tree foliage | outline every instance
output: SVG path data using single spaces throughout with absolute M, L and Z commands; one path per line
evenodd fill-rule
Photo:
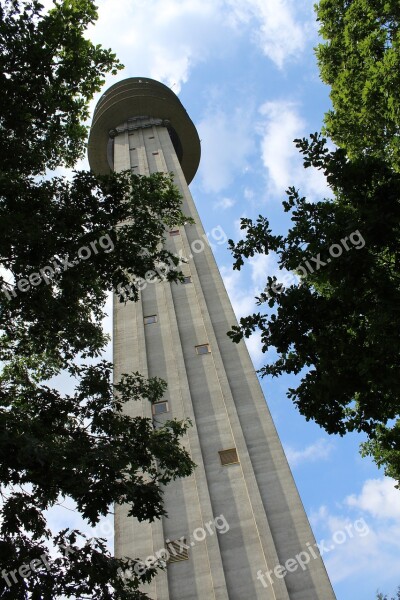
M 84 0 L 73 0 L 56 2 L 53 8 L 45 15 L 42 5 L 37 1 L 3 0 L 0 6 L 0 57 L 1 73 L 0 124 L 3 131 L 1 153 L 3 170 L 7 172 L 16 170 L 18 174 L 37 174 L 61 165 L 72 166 L 84 155 L 87 129 L 83 122 L 89 117 L 88 102 L 100 89 L 108 72 L 116 73 L 121 66 L 112 52 L 91 43 L 84 35 L 87 26 L 95 22 L 97 15 L 95 4 Z
M 335 195 L 334 199 L 310 203 L 293 188 L 289 190 L 285 210 L 291 214 L 293 224 L 286 237 L 272 235 L 267 218 L 260 216 L 254 224 L 251 219 L 242 220 L 242 227 L 246 232 L 246 239 L 230 245 L 236 260 L 234 268 L 241 268 L 244 259 L 258 252 L 276 252 L 280 269 L 299 273 L 300 285 L 293 283 L 285 289 L 276 278 L 270 278 L 266 289 L 257 300 L 259 305 L 267 303 L 275 312 L 261 312 L 240 320 L 240 327 L 234 327 L 230 335 L 236 341 L 260 328 L 264 352 L 275 347 L 280 358 L 261 369 L 261 374 L 276 376 L 286 373 L 302 374 L 301 382 L 297 389 L 289 389 L 289 396 L 308 419 L 313 419 L 330 433 L 344 433 L 355 430 L 375 436 L 389 422 L 399 414 L 398 369 L 400 363 L 399 340 L 399 325 L 400 279 L 397 267 L 400 258 L 399 231 L 400 206 L 397 199 L 400 193 L 400 176 L 375 159 L 360 158 L 357 162 L 348 160 L 341 150 L 328 152 L 321 137 L 314 136 L 311 142 L 298 140 L 306 161 L 323 170 Z M 342 249 L 340 257 L 333 258 L 329 251 L 335 245 Z M 306 273 L 299 268 L 308 262 L 314 270 Z
M 94 526 L 117 503 L 127 503 L 131 516 L 150 521 L 163 515 L 163 486 L 178 477 L 189 475 L 195 466 L 181 443 L 190 423 L 171 420 L 156 429 L 150 419 L 129 417 L 123 410 L 127 402 L 161 400 L 166 384 L 157 378 L 146 380 L 138 373 L 126 373 L 116 385 L 112 384 L 112 365 L 100 358 L 109 339 L 101 328 L 107 294 L 114 289 L 122 301 L 137 301 L 141 283 L 166 277 L 173 282 L 180 279 L 179 259 L 163 249 L 165 229 L 188 221 L 181 211 L 181 199 L 169 175 L 156 174 L 146 179 L 127 172 L 99 178 L 88 172 L 76 171 L 71 178 L 41 176 L 57 166 L 72 166 L 85 150 L 88 103 L 101 86 L 106 74 L 121 68 L 113 53 L 92 44 L 84 35 L 87 25 L 96 20 L 96 8 L 90 0 L 62 0 L 46 13 L 37 1 L 1 0 L 0 11 L 1 76 L 0 129 L 2 134 L 0 178 L 0 395 L 0 565 L 0 597 L 7 599 L 52 599 L 57 598 L 136 599 L 146 597 L 137 590 L 140 583 L 151 580 L 157 568 L 134 571 L 138 558 L 113 559 L 103 539 L 88 539 L 77 530 L 50 531 L 45 512 L 66 498 L 71 498 L 85 521 Z M 56 388 L 51 380 L 62 373 L 70 377 L 75 391 L 67 395 Z M 121 569 L 133 573 L 131 578 L 120 578 Z M 36 560 L 36 570 L 27 568 Z
M 399 64 L 398 34 L 399 8 L 398 3 L 330 0 L 322 0 L 317 8 L 322 33 L 328 41 L 317 50 L 322 76 L 332 87 L 333 108 L 326 120 L 327 130 L 341 147 L 333 151 L 328 150 L 325 138 L 316 133 L 305 139 L 295 141 L 304 158 L 304 167 L 323 170 L 333 197 L 310 203 L 293 187 L 286 192 L 288 199 L 283 202 L 284 210 L 291 215 L 292 224 L 285 236 L 273 234 L 267 218 L 260 216 L 257 220 L 241 219 L 245 238 L 237 243 L 229 242 L 235 260 L 234 268 L 241 269 L 245 259 L 257 253 L 276 253 L 283 280 L 289 279 L 290 285 L 285 285 L 275 277 L 269 277 L 264 291 L 257 300 L 258 305 L 267 309 L 241 319 L 239 327 L 234 327 L 228 335 L 236 342 L 259 328 L 264 352 L 273 347 L 279 357 L 261 369 L 261 375 L 278 376 L 284 373 L 299 374 L 301 383 L 287 393 L 307 419 L 313 419 L 329 433 L 365 432 L 368 440 L 362 447 L 362 453 L 372 455 L 379 466 L 400 483 L 400 400 L 398 378 L 400 363 L 399 325 L 400 285 L 400 181 L 398 163 L 398 98 L 391 78 L 386 80 L 384 74 L 387 64 Z M 383 43 L 381 61 L 377 61 L 378 41 Z M 369 84 L 376 86 L 375 92 L 368 96 Z M 395 79 L 399 73 L 396 69 L 390 76 Z M 371 72 L 375 67 L 377 71 L 376 79 Z
M 386 157 L 396 170 L 400 170 L 400 99 L 398 91 L 400 87 L 400 6 L 398 0 L 321 0 L 316 7 L 317 17 L 321 24 L 320 34 L 326 41 L 317 46 L 317 56 L 322 80 L 331 87 L 332 110 L 328 112 L 325 119 L 326 133 L 340 146 L 346 148 L 350 157 L 366 152 Z

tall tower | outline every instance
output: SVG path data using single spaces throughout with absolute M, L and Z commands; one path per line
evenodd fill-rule
M 114 303 L 114 357 L 115 381 L 124 373 L 135 371 L 165 379 L 168 385 L 166 401 L 152 407 L 146 402 L 129 406 L 130 415 L 152 417 L 152 409 L 158 421 L 191 418 L 193 423 L 184 442 L 197 467 L 193 476 L 172 483 L 165 489 L 165 501 L 168 517 L 152 524 L 142 523 L 127 517 L 126 507 L 116 507 L 115 528 L 115 555 L 146 559 L 167 546 L 171 556 L 166 571 L 160 573 L 145 590 L 153 600 L 334 600 L 334 595 L 252 363 L 244 342 L 233 344 L 226 333 L 237 322 L 188 187 L 196 172 L 200 158 L 200 143 L 196 129 L 176 95 L 165 85 L 147 78 L 130 78 L 113 85 L 101 98 L 94 113 L 89 142 L 89 159 L 92 170 L 97 173 L 129 169 L 144 176 L 157 171 L 172 172 L 183 199 L 183 211 L 194 218 L 195 223 L 167 233 L 166 248 L 177 254 L 182 253 L 189 262 L 181 267 L 186 277 L 183 284 L 164 282 L 146 285 L 139 302 Z

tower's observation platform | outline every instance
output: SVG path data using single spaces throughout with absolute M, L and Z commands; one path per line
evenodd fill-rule
M 98 174 L 109 174 L 113 168 L 110 149 L 115 128 L 123 122 L 133 118 L 143 116 L 162 120 L 167 127 L 187 183 L 191 182 L 197 170 L 200 160 L 200 141 L 196 128 L 175 93 L 165 85 L 152 79 L 141 77 L 136 77 L 123 80 L 110 87 L 100 99 L 95 109 L 90 134 L 88 146 L 89 163 L 92 171 Z

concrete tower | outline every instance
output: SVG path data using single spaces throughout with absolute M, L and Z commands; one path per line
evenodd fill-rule
M 184 442 L 197 466 L 194 475 L 166 486 L 165 501 L 168 517 L 150 525 L 127 517 L 126 507 L 116 507 L 115 530 L 115 555 L 146 559 L 167 546 L 171 557 L 166 570 L 158 575 L 145 590 L 153 600 L 334 600 L 334 595 L 249 355 L 245 343 L 233 344 L 226 333 L 237 322 L 188 187 L 196 172 L 200 158 L 200 144 L 196 129 L 176 95 L 165 85 L 147 78 L 131 78 L 115 84 L 102 96 L 95 110 L 89 143 L 89 159 L 92 170 L 97 173 L 129 169 L 144 176 L 157 171 L 174 172 L 175 182 L 183 197 L 183 211 L 194 218 L 195 223 L 166 233 L 168 249 L 189 259 L 182 269 L 186 277 L 185 284 L 162 282 L 146 286 L 138 303 L 114 304 L 114 357 L 115 381 L 124 373 L 138 371 L 147 376 L 158 376 L 169 382 L 166 402 L 155 405 L 131 403 L 129 414 L 152 417 L 152 409 L 158 420 L 191 418 L 193 425 Z

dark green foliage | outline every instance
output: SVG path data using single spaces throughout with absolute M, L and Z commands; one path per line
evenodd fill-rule
M 6 171 L 37 174 L 61 165 L 73 166 L 78 158 L 84 155 L 87 127 L 82 123 L 89 117 L 88 102 L 100 89 L 108 72 L 116 73 L 122 67 L 111 52 L 93 44 L 84 35 L 87 26 L 95 22 L 97 15 L 95 4 L 89 0 L 66 0 L 58 2 L 47 14 L 43 14 L 42 5 L 37 1 L 3 0 L 0 5 L 0 127 L 4 133 L 0 150 L 2 167 Z
M 0 277 L 1 300 L 0 325 L 5 331 L 14 352 L 30 353 L 33 338 L 38 352 L 49 351 L 51 346 L 70 358 L 78 351 L 94 356 L 105 343 L 100 324 L 107 291 L 123 289 L 130 285 L 130 297 L 136 301 L 138 297 L 138 288 L 134 279 L 156 269 L 159 263 L 171 264 L 169 278 L 178 278 L 178 259 L 160 247 L 166 226 L 182 223 L 188 219 L 182 214 L 180 197 L 170 177 L 157 173 L 148 178 L 132 175 L 127 172 L 100 179 L 90 173 L 76 172 L 72 181 L 57 178 L 37 183 L 32 178 L 20 177 L 0 187 L 0 260 L 15 284 L 7 286 L 5 277 Z M 37 286 L 26 284 L 26 291 L 20 291 L 17 283 L 49 266 L 55 273 Z M 90 255 L 89 259 L 79 259 L 79 251 L 86 247 Z M 48 331 L 54 332 L 49 339 Z
M 179 476 L 190 475 L 194 466 L 188 455 L 178 444 L 188 425 L 172 421 L 155 430 L 150 419 L 127 417 L 122 411 L 124 403 L 144 398 L 152 402 L 162 399 L 166 384 L 156 379 L 146 381 L 138 374 L 127 375 L 116 388 L 117 395 L 113 400 L 113 387 L 110 381 L 112 365 L 102 362 L 95 366 L 73 368 L 74 375 L 79 381 L 74 396 L 65 396 L 45 385 L 36 384 L 31 369 L 21 361 L 4 371 L 1 379 L 0 408 L 0 479 L 5 491 L 3 498 L 0 551 L 1 566 L 7 573 L 45 555 L 48 568 L 42 568 L 35 577 L 20 578 L 9 588 L 4 579 L 0 579 L 0 596 L 6 598 L 50 598 L 65 597 L 134 598 L 146 597 L 126 589 L 119 570 L 131 569 L 134 576 L 125 583 L 135 591 L 139 581 L 150 580 L 156 569 L 151 568 L 135 576 L 133 570 L 136 560 L 118 560 L 111 557 L 102 539 L 87 540 L 78 531 L 66 531 L 51 535 L 44 517 L 44 511 L 58 502 L 60 498 L 70 497 L 75 501 L 78 511 L 90 524 L 95 525 L 101 516 L 108 514 L 112 502 L 127 503 L 130 507 L 129 513 L 139 519 L 152 521 L 165 513 L 162 503 L 162 486 Z M 60 551 L 51 560 L 44 542 L 51 541 Z M 39 365 L 40 359 L 32 356 L 32 361 Z
M 308 164 L 324 170 L 335 198 L 309 204 L 293 187 L 288 192 L 288 200 L 284 203 L 285 211 L 291 212 L 293 224 L 286 237 L 272 235 L 267 219 L 260 216 L 255 224 L 249 219 L 241 221 L 247 237 L 236 244 L 229 242 L 236 261 L 234 267 L 240 269 L 244 259 L 258 252 L 276 251 L 280 268 L 299 273 L 300 285 L 293 284 L 288 287 L 269 286 L 257 301 L 261 305 L 266 302 L 275 312 L 261 312 L 242 319 L 229 335 L 236 341 L 259 328 L 262 335 L 263 351 L 275 347 L 280 357 L 260 370 L 262 374 L 276 376 L 286 373 L 302 374 L 300 386 L 289 390 L 289 395 L 307 419 L 313 419 L 330 433 L 344 433 L 355 430 L 365 432 L 374 440 L 383 441 L 382 425 L 389 427 L 391 448 L 399 445 L 398 429 L 389 423 L 400 414 L 400 397 L 398 383 L 400 360 L 399 332 L 400 328 L 400 280 L 398 267 L 400 256 L 400 175 L 390 169 L 384 161 L 367 157 L 349 161 L 341 150 L 328 153 L 321 138 L 315 134 L 310 140 L 296 140 Z M 342 245 L 341 257 L 332 258 L 328 250 L 334 244 Z M 308 260 L 315 271 L 306 273 L 298 268 Z M 391 475 L 399 479 L 400 473 L 391 460 Z M 340 242 L 347 237 L 348 251 Z M 387 454 L 380 464 L 389 462 Z

